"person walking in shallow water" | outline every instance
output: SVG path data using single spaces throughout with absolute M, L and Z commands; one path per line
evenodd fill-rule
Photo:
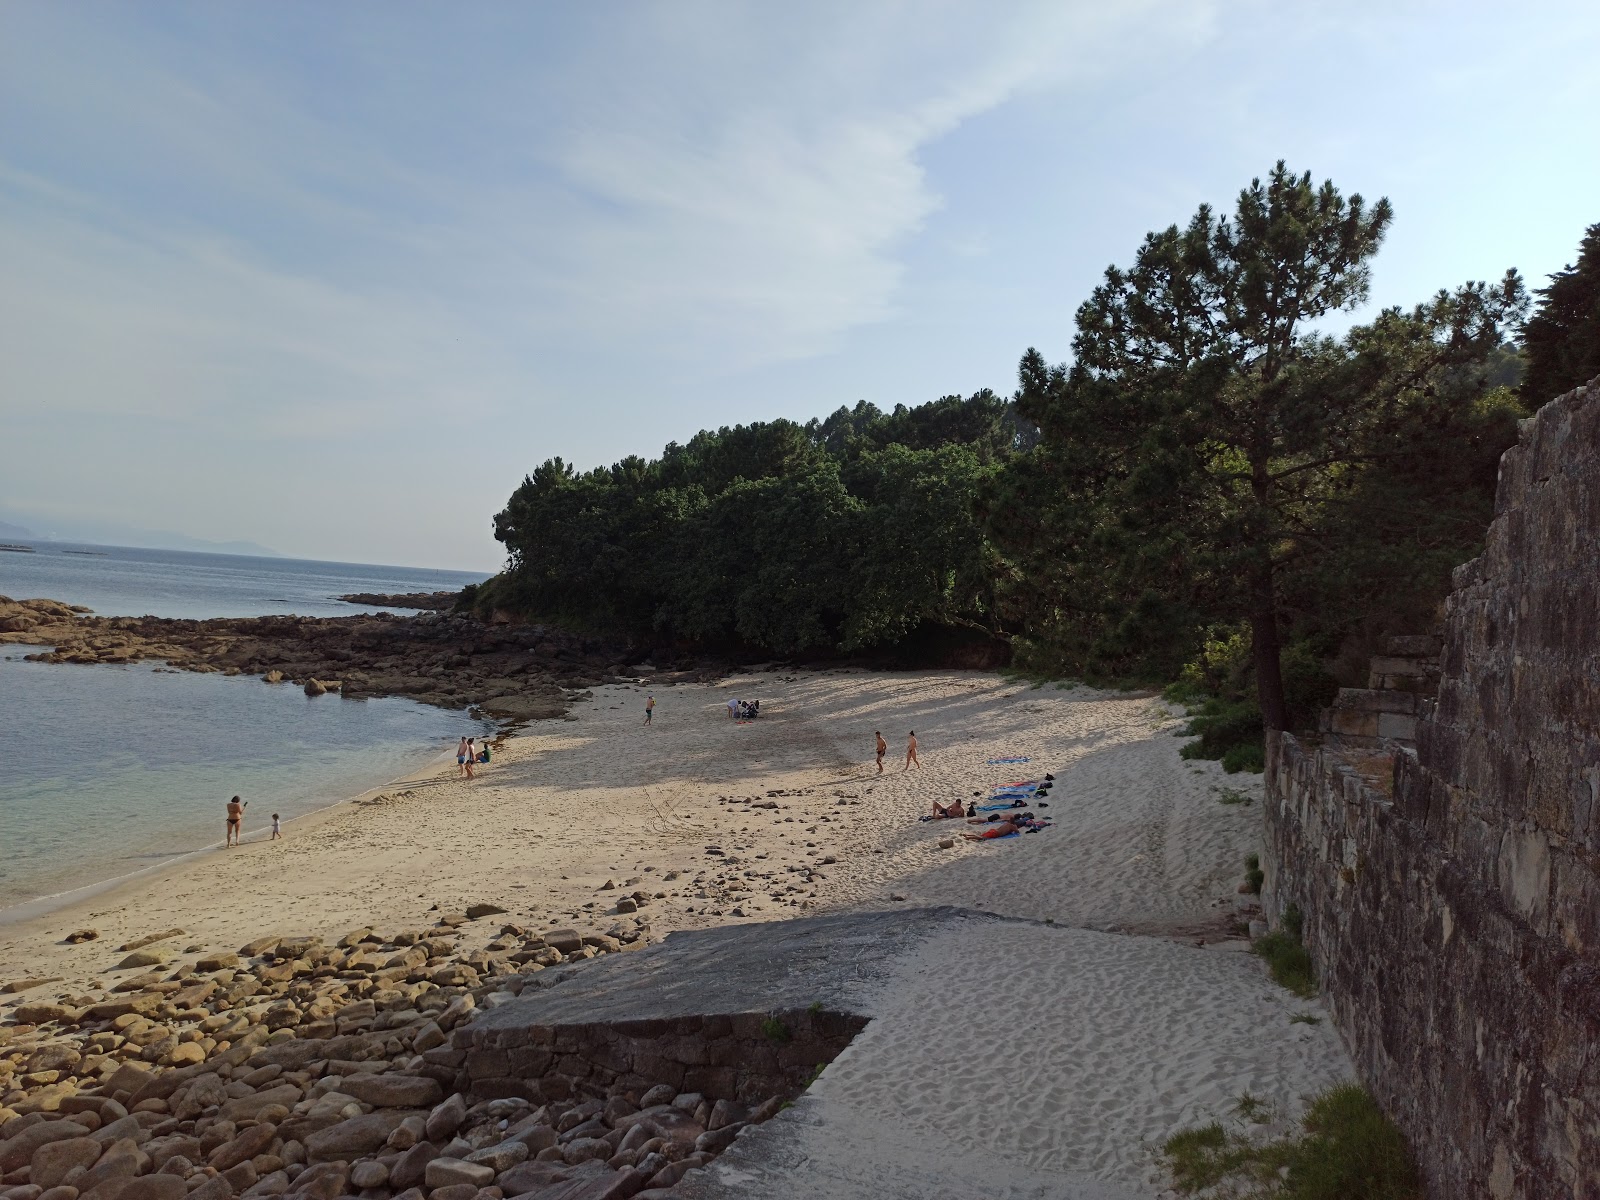
M 914 731 L 910 731 L 908 738 L 906 760 L 902 770 L 907 770 L 914 764 L 920 770 L 920 763 L 917 750 L 917 741 Z
M 240 834 L 243 812 L 249 802 L 242 802 L 239 796 L 235 795 L 227 804 L 226 838 L 225 847 L 240 844 Z
M 888 745 L 880 731 L 875 731 L 876 747 L 876 761 L 877 773 L 883 773 L 883 760 L 888 749 Z

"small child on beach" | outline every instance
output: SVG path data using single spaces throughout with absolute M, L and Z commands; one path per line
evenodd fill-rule
M 272 822 L 271 833 L 271 840 L 277 840 L 281 838 L 279 814 L 273 813 L 271 818 Z

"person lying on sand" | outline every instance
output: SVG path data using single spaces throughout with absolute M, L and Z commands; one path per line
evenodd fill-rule
M 932 817 L 937 818 L 960 818 L 966 813 L 962 802 L 958 800 L 948 805 L 942 805 L 935 801 L 932 806 Z
M 1020 832 L 1017 826 L 1010 821 L 1002 821 L 994 824 L 989 828 L 979 833 L 963 833 L 962 837 L 969 840 L 982 840 L 1003 837 L 1016 832 Z

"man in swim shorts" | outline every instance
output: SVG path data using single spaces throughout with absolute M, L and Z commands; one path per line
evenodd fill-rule
M 652 724 L 653 711 L 655 706 L 655 702 L 653 694 L 646 699 L 644 718 L 643 724 L 648 725 Z
M 243 812 L 249 802 L 242 802 L 239 796 L 235 795 L 227 804 L 226 838 L 225 846 L 240 844 L 240 832 Z
M 883 773 L 883 762 L 888 746 L 880 731 L 875 731 L 876 747 L 876 759 L 877 773 Z

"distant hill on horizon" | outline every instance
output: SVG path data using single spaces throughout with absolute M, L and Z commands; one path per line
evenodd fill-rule
M 278 558 L 286 557 L 281 552 L 249 540 L 209 540 L 167 530 L 152 530 L 108 521 L 56 520 L 41 522 L 35 517 L 31 528 L 13 520 L 0 519 L 0 539 L 24 541 L 46 541 L 149 549 L 172 550 Z

